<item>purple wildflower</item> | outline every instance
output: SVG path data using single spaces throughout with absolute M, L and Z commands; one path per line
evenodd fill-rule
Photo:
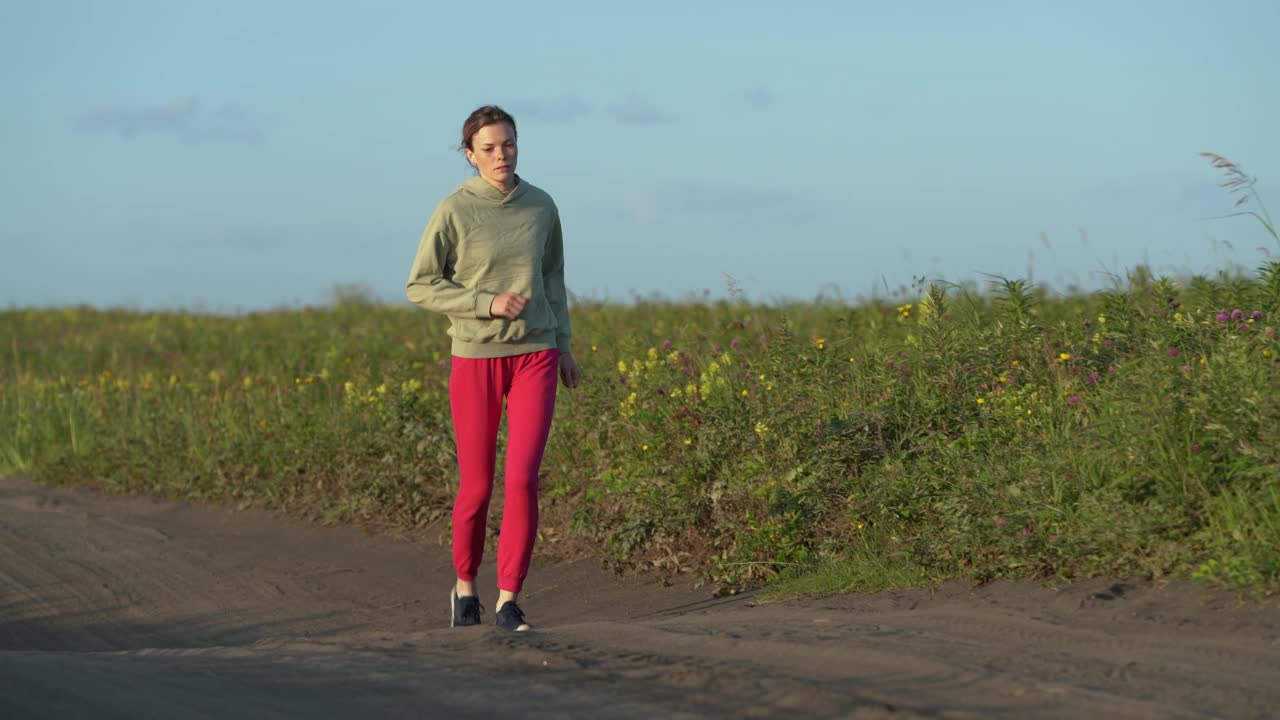
M 1110 348 L 1113 347 L 1114 343 L 1113 339 L 1109 338 L 1105 339 L 1103 343 L 1104 347 Z
M 1256 310 L 1251 313 L 1251 319 L 1258 321 L 1260 320 L 1265 316 L 1261 310 Z
M 1170 357 L 1174 357 L 1178 356 L 1180 351 L 1176 348 L 1169 348 L 1167 353 Z
M 1233 310 L 1231 314 L 1231 319 L 1237 321 L 1242 319 L 1244 315 L 1243 311 L 1237 308 L 1238 309 Z
M 739 339 L 735 337 L 731 340 L 730 347 L 734 349 L 738 348 L 740 344 Z
M 1094 371 L 1087 376 L 1087 380 L 1089 384 L 1097 384 L 1100 380 L 1100 375 L 1098 372 Z
M 1237 330 L 1244 331 L 1249 330 L 1249 324 L 1242 322 L 1237 325 Z
M 1270 338 L 1275 336 L 1276 332 L 1275 328 L 1269 327 L 1265 329 L 1265 335 Z
M 662 350 L 670 350 L 672 346 L 672 341 L 669 339 L 665 339 L 662 344 Z
M 1201 449 L 1198 443 L 1192 442 L 1190 448 L 1193 453 L 1199 453 Z
M 1008 524 L 1008 520 L 1002 517 L 996 517 L 995 524 L 997 528 L 1001 529 L 1005 528 Z
M 1072 395 L 1067 398 L 1067 403 L 1070 405 L 1075 405 L 1079 403 L 1080 399 L 1077 395 Z
M 1220 311 L 1215 317 L 1216 321 L 1220 323 L 1226 323 L 1230 318 L 1229 314 L 1225 311 Z

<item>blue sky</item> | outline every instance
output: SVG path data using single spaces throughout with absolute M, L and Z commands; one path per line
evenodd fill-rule
M 811 298 L 824 291 L 854 297 L 909 285 L 915 275 L 962 281 L 994 273 L 1091 288 L 1140 261 L 1168 275 L 1256 265 L 1279 249 L 1256 225 L 1241 219 L 1205 221 L 1232 205 L 1200 151 L 1224 153 L 1258 178 L 1263 198 L 1280 207 L 1280 93 L 1275 90 L 1280 2 L 646 2 L 619 8 L 600 2 L 63 2 L 0 5 L 0 146 L 7 168 L 0 176 L 0 307 L 69 304 L 234 311 L 327 302 L 338 284 L 362 285 L 390 302 L 404 302 L 403 287 L 423 226 L 438 200 L 471 174 L 456 146 L 464 117 L 477 105 L 496 102 L 514 113 L 520 129 L 520 174 L 556 197 L 566 230 L 567 284 L 579 296 L 606 299 L 726 292 L 726 273 L 753 299 Z

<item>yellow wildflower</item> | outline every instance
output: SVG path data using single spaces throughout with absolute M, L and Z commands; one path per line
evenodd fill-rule
M 985 403 L 985 399 L 979 396 L 976 400 L 977 404 L 981 405 Z
M 617 366 L 617 371 L 621 374 L 626 374 L 627 370 L 627 366 L 625 361 L 619 360 Z
M 652 347 L 648 349 L 647 354 L 648 359 L 652 360 L 656 360 L 658 357 L 657 349 Z
M 749 391 L 746 389 L 742 389 L 740 395 L 745 398 L 749 396 Z
M 251 388 L 253 384 L 253 380 L 251 376 L 244 376 L 242 383 L 243 387 L 247 390 Z
M 1062 352 L 1059 356 L 1059 361 L 1067 361 L 1071 359 L 1071 354 L 1066 352 Z
M 684 445 L 690 446 L 694 443 L 692 437 L 687 437 L 684 441 Z
M 758 436 L 762 437 L 767 434 L 770 430 L 769 426 L 762 421 L 758 421 L 755 425 L 754 430 Z

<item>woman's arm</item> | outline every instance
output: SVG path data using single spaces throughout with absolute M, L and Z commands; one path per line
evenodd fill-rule
M 474 288 L 466 288 L 453 280 L 453 269 L 456 258 L 456 236 L 443 203 L 433 213 L 423 233 L 406 286 L 406 295 L 411 302 L 425 309 L 456 317 L 491 319 L 491 305 L 496 294 Z
M 572 333 L 567 303 L 567 292 L 564 279 L 564 257 L 562 229 L 558 209 L 555 214 L 542 260 L 543 286 L 546 297 L 557 321 L 556 344 L 561 353 L 571 353 L 570 341 Z

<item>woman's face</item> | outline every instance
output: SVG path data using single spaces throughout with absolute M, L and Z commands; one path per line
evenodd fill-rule
M 476 167 L 483 178 L 498 187 L 508 187 L 514 182 L 517 159 L 517 149 L 515 132 L 509 123 L 502 122 L 484 126 L 473 135 L 471 146 L 466 152 L 467 159 Z

